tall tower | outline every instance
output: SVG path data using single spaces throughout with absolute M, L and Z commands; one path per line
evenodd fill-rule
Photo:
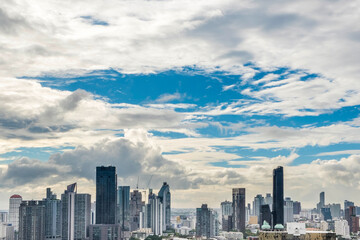
M 234 188 L 232 189 L 233 201 L 233 215 L 232 219 L 233 223 L 233 228 L 244 233 L 245 235 L 245 222 L 246 218 L 245 203 L 245 188 Z
M 91 220 L 91 194 L 77 194 L 77 185 L 78 184 L 74 183 L 68 186 L 66 191 L 61 195 L 62 213 L 62 240 L 68 240 L 87 239 L 88 235 L 88 230 Z
M 162 204 L 163 209 L 162 211 L 163 217 L 162 221 L 163 229 L 164 230 L 171 228 L 171 197 L 170 188 L 169 186 L 165 181 L 158 194 L 159 199 Z
M 54 239 L 59 239 L 61 236 L 61 200 L 57 199 L 55 194 L 53 194 L 50 188 L 46 188 L 46 198 L 42 199 L 45 206 L 45 238 Z
M 113 166 L 104 167 L 106 166 L 96 167 L 96 224 L 116 224 L 116 193 L 117 183 L 116 168 Z
M 22 201 L 22 197 L 20 195 L 14 194 L 16 195 L 12 195 L 9 200 L 9 223 L 11 223 L 14 228 L 15 231 L 18 231 L 19 225 L 19 208 Z
M 283 167 L 280 166 L 273 170 L 273 225 L 280 224 L 284 225 L 284 186 L 283 171 Z
M 121 226 L 123 231 L 124 230 L 129 230 L 130 207 L 130 186 L 120 186 L 118 187 L 117 206 L 117 221 Z
M 325 205 L 325 194 L 326 193 L 322 192 L 320 194 L 320 205 L 322 209 Z

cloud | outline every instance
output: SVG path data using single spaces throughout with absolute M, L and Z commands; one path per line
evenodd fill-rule
M 163 94 L 158 97 L 155 101 L 156 102 L 161 103 L 170 102 L 176 100 L 181 100 L 186 96 L 183 94 L 181 94 L 177 92 L 173 94 Z

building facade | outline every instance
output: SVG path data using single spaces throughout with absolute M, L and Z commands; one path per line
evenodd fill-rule
M 80 240 L 88 238 L 88 228 L 91 222 L 91 194 L 77 194 L 77 187 L 76 183 L 69 185 L 65 191 L 61 196 L 62 210 L 62 240 Z
M 170 189 L 169 185 L 165 182 L 164 182 L 158 194 L 158 196 L 162 205 L 162 215 L 163 213 L 162 222 L 163 227 L 162 225 L 163 230 L 166 230 L 171 228 L 171 196 Z
M 104 167 L 106 166 L 96 167 L 96 224 L 116 224 L 116 201 L 117 181 L 116 168 L 113 166 Z
M 45 240 L 45 206 L 43 201 L 24 201 L 20 204 L 19 213 L 19 240 Z
M 121 228 L 120 224 L 96 224 L 94 225 L 90 225 L 89 228 L 89 240 L 121 240 Z
M 216 216 L 213 210 L 209 208 L 208 208 L 207 204 L 202 204 L 201 208 L 197 208 L 196 211 L 196 229 L 195 227 L 196 233 L 196 237 L 212 238 L 212 237 L 216 236 L 218 232 L 216 228 L 217 228 L 217 225 Z
M 46 188 L 46 198 L 42 199 L 45 207 L 45 238 L 48 239 L 61 239 L 61 223 L 62 219 L 61 218 L 61 200 L 57 199 L 55 194 L 53 194 L 50 188 Z
M 233 207 L 233 215 L 232 219 L 233 223 L 233 229 L 245 233 L 245 222 L 246 218 L 245 203 L 246 199 L 245 192 L 245 188 L 234 188 L 232 189 L 232 193 L 233 203 L 232 201 Z
M 129 230 L 130 228 L 129 224 L 130 214 L 130 186 L 120 186 L 118 187 L 117 198 L 117 223 L 121 226 L 123 230 Z
M 20 195 L 14 194 L 16 195 L 12 195 L 9 200 L 9 223 L 13 225 L 11 226 L 14 226 L 14 231 L 17 232 L 19 228 L 19 208 L 22 201 L 22 197 Z
M 280 166 L 273 170 L 273 226 L 277 225 L 275 224 L 280 224 L 284 225 L 284 182 L 283 167 Z

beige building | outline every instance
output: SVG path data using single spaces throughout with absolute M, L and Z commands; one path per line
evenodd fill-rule
M 259 235 L 259 240 L 336 240 L 336 235 L 334 232 L 320 231 L 308 231 L 304 234 L 289 234 L 285 231 L 261 231 Z

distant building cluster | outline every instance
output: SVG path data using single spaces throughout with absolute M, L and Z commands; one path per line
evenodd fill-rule
M 128 240 L 131 236 L 131 232 L 146 232 L 145 237 L 152 234 L 157 235 L 161 235 L 167 230 L 171 228 L 171 198 L 170 187 L 165 181 L 157 195 L 150 189 L 147 201 L 143 197 L 142 192 L 138 189 L 131 191 L 129 186 L 117 186 L 117 181 L 116 168 L 112 166 L 101 166 L 96 168 L 96 201 L 92 203 L 90 194 L 77 193 L 77 183 L 69 184 L 59 200 L 49 187 L 46 190 L 46 197 L 41 200 L 31 200 L 27 201 L 23 200 L 21 196 L 16 194 L 9 198 L 9 212 L 0 212 L 0 240 L 43 240 L 47 239 L 60 240 Z
M 54 194 L 50 188 L 46 188 L 46 196 L 41 200 L 24 200 L 20 195 L 14 194 L 9 198 L 9 211 L 0 211 L 0 240 L 43 240 L 47 239 L 60 240 L 131 240 L 145 239 L 152 240 L 152 236 L 176 240 L 187 239 L 240 240 L 244 239 L 253 240 L 315 240 L 360 239 L 359 221 L 360 209 L 352 201 L 345 200 L 343 208 L 337 203 L 326 204 L 325 197 L 325 192 L 320 192 L 319 201 L 313 209 L 302 209 L 300 202 L 284 196 L 284 172 L 281 166 L 273 169 L 272 193 L 256 194 L 251 204 L 246 202 L 246 188 L 232 188 L 232 201 L 221 202 L 220 209 L 210 208 L 205 202 L 200 208 L 184 210 L 178 209 L 171 209 L 171 196 L 169 183 L 164 182 L 157 194 L 151 189 L 145 190 L 135 189 L 131 190 L 129 186 L 118 186 L 116 168 L 112 166 L 98 166 L 96 170 L 96 195 L 93 203 L 90 194 L 78 193 L 77 183 L 69 184 L 59 198 Z M 174 210 L 178 215 L 172 215 Z

